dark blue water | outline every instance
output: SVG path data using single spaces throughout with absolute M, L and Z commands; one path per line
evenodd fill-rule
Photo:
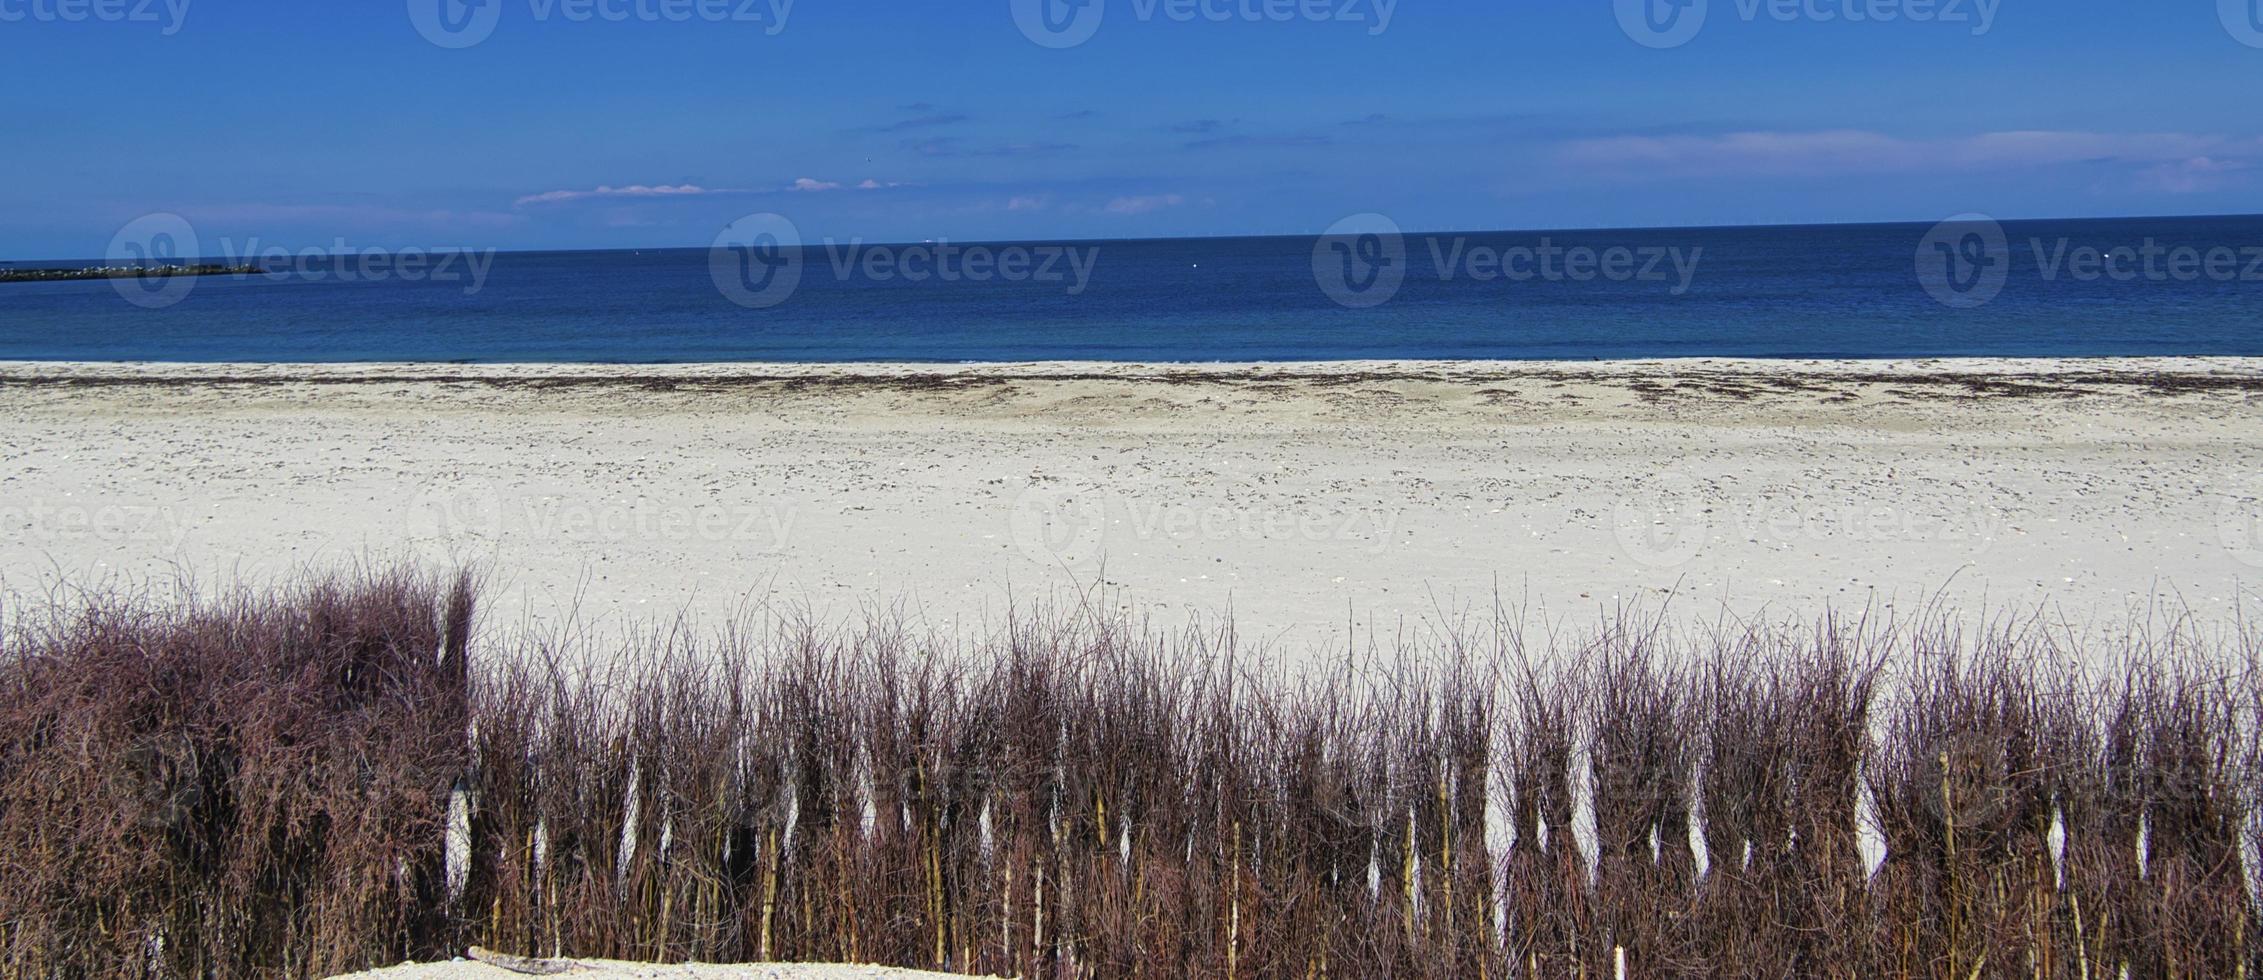
M 1967 310 L 1942 304 L 1924 288 L 1919 257 L 1929 224 L 1407 235 L 1399 288 L 1379 305 L 1351 309 L 1332 300 L 1322 281 L 1367 278 L 1370 242 L 1348 242 L 1349 260 L 1310 237 L 1066 243 L 1090 269 L 1082 285 L 1067 255 L 1041 276 L 1048 251 L 1033 245 L 1020 275 L 958 267 L 954 282 L 866 265 L 864 248 L 845 275 L 834 266 L 848 244 L 803 248 L 799 284 L 774 307 L 745 308 L 718 289 L 707 249 L 496 254 L 481 280 L 460 260 L 449 275 L 372 281 L 324 259 L 290 275 L 201 278 L 176 304 L 152 309 L 129 303 L 109 281 L 0 285 L 0 358 L 297 361 L 976 361 L 1058 359 L 1189 361 L 1370 358 L 1873 357 L 1980 355 L 2263 355 L 2263 217 L 2006 222 L 2006 249 L 1974 254 L 1985 266 L 1957 267 L 1958 285 L 2001 283 L 1991 300 Z M 1551 274 L 1530 263 L 1513 279 L 1470 261 L 1469 251 L 1543 248 L 1625 249 L 1631 265 L 1574 277 L 1559 254 Z M 2126 253 L 2121 278 L 2073 265 L 2082 248 Z M 931 268 L 933 256 L 890 246 L 882 256 Z M 1442 278 L 1436 258 L 1457 251 L 1463 255 Z M 2176 248 L 2191 248 L 2200 265 L 2176 265 Z M 1685 288 L 1671 258 L 1695 265 Z M 2150 244 L 2159 251 L 2148 269 L 2137 252 Z M 22 268 L 101 263 L 13 262 Z M 2068 262 L 2048 261 L 2064 245 Z

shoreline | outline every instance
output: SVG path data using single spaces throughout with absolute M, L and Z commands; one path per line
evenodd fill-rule
M 0 360 L 0 380 L 53 377 L 177 375 L 190 378 L 423 380 L 433 378 L 594 377 L 734 377 L 782 379 L 820 375 L 891 377 L 933 375 L 1052 380 L 1315 376 L 1344 374 L 1475 379 L 1540 375 L 1651 374 L 1667 372 L 1822 375 L 1836 377 L 1931 377 L 1994 373 L 2041 377 L 2134 375 L 2148 373 L 2263 377 L 2263 356 L 2187 356 L 2073 357 L 1789 358 L 1712 357 L 1549 360 L 1384 359 L 1292 361 L 1184 362 L 1065 360 L 957 362 L 776 361 L 628 362 L 452 362 L 418 361 L 321 362 Z
M 41 578 L 230 581 L 405 555 L 439 566 L 474 560 L 499 575 L 497 622 L 622 621 L 686 614 L 716 622 L 752 602 L 849 612 L 900 603 L 948 621 L 1101 588 L 1110 606 L 1212 621 L 1230 609 L 1243 633 L 1317 645 L 1523 600 L 1545 615 L 1668 601 L 1683 618 L 1945 602 L 1965 609 L 2054 607 L 2081 621 L 2180 607 L 2211 621 L 2263 613 L 2263 357 L 2067 360 L 1488 362 L 1387 361 L 1193 365 L 1050 362 L 990 365 L 298 365 L 0 362 L 0 409 L 16 423 L 0 434 L 0 585 L 29 589 Z
M 822 392 L 898 394 L 1009 389 L 1023 392 L 1080 386 L 1127 397 L 1146 387 L 1268 391 L 1342 389 L 1362 385 L 1408 385 L 1471 390 L 1506 384 L 1577 385 L 1632 395 L 1645 402 L 1715 397 L 1744 401 L 1838 389 L 1827 402 L 1867 401 L 1866 395 L 1889 390 L 1904 401 L 1919 393 L 1959 399 L 2077 395 L 2263 396 L 2263 357 L 2135 357 L 2131 358 L 1961 358 L 1864 360 L 1699 358 L 1580 361 L 1443 361 L 1391 360 L 1201 363 L 1054 361 L 961 363 L 711 362 L 673 364 L 372 362 L 340 363 L 0 361 L 0 390 L 202 387 L 300 387 L 335 390 L 428 384 L 450 390 L 565 392 L 615 388 L 656 395 L 763 391 L 801 396 Z

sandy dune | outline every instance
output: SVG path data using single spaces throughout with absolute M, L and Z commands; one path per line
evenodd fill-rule
M 11 591 L 37 591 L 54 582 L 263 581 L 304 567 L 400 556 L 482 562 L 497 586 L 489 624 L 644 621 L 689 609 L 705 620 L 768 601 L 839 617 L 895 605 L 944 623 L 998 618 L 1013 603 L 1089 590 L 1171 621 L 1230 610 L 1244 634 L 1297 646 L 1512 605 L 1575 622 L 1631 600 L 1707 618 L 1725 610 L 1810 615 L 1824 603 L 1908 610 L 1936 595 L 1961 607 L 2053 607 L 2076 622 L 2122 617 L 2160 602 L 2226 621 L 2259 599 L 2248 586 L 2263 566 L 2263 360 L 2181 359 L 2105 361 L 1380 363 L 1249 366 L 212 366 L 0 363 L 0 569 Z

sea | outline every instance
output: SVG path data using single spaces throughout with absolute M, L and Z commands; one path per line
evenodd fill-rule
M 0 359 L 300 362 L 982 362 L 1052 360 L 1216 362 L 1360 359 L 1880 358 L 1993 356 L 2263 355 L 2263 216 L 1999 221 L 1973 216 L 1950 223 L 1435 233 L 1398 230 L 1379 220 L 1315 236 L 989 243 L 810 241 L 757 228 L 698 248 L 558 252 L 203 254 L 207 261 L 256 263 L 263 272 L 176 279 L 0 283 Z M 117 259 L 49 259 L 0 262 L 0 269 L 121 265 Z

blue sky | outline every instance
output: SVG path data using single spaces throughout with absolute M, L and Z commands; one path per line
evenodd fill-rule
M 577 0 L 489 0 L 493 29 L 476 45 L 452 49 L 427 41 L 403 0 L 0 0 L 0 75 L 10 96 L 0 118 L 0 258 L 100 255 L 118 227 L 147 212 L 184 214 L 202 236 L 285 246 L 562 248 L 703 246 L 736 217 L 765 210 L 789 216 L 806 239 L 1053 238 L 1315 233 L 1351 213 L 1382 212 L 1409 229 L 1578 227 L 1934 219 L 1969 210 L 2013 217 L 2263 212 L 2262 37 L 2212 0 L 1937 0 L 1928 19 L 1848 22 L 1844 12 L 1900 0 L 1710 1 L 1701 31 L 1663 50 L 1635 43 L 1609 0 L 1202 0 L 1186 20 L 1165 0 L 1100 0 L 1098 25 L 1080 45 L 1048 49 L 1018 27 L 1012 0 L 793 0 L 780 23 L 777 0 Z

